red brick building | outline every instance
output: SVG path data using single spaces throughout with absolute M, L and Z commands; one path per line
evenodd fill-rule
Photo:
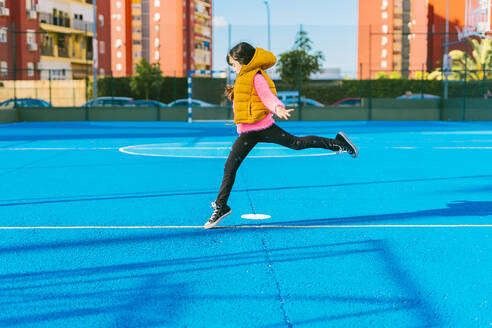
M 33 80 L 40 79 L 36 69 L 40 56 L 39 48 L 40 40 L 37 7 L 38 0 L 18 1 L 20 0 L 0 0 L 0 79 L 5 80 Z

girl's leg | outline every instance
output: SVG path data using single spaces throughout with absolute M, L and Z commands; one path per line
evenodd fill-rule
M 229 155 L 224 167 L 224 174 L 221 186 L 216 200 L 216 204 L 220 206 L 226 205 L 233 185 L 235 180 L 236 173 L 240 165 L 244 159 L 253 148 L 258 143 L 257 138 L 257 134 L 254 132 L 248 132 L 240 135 L 236 140 L 232 147 Z
M 335 139 L 326 138 L 317 136 L 311 136 L 297 137 L 288 133 L 279 127 L 275 124 L 274 124 L 267 129 L 260 131 L 259 136 L 258 142 L 263 142 L 274 143 L 279 144 L 286 147 L 297 150 L 309 148 L 321 148 L 328 149 L 334 151 L 342 151 L 339 140 Z

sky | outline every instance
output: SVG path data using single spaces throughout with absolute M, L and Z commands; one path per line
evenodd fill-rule
M 314 51 L 321 51 L 325 58 L 322 67 L 327 68 L 339 68 L 343 77 L 356 77 L 357 67 L 357 35 L 358 13 L 358 0 L 269 0 L 271 35 L 271 51 L 276 55 L 292 49 L 297 32 L 302 28 L 313 42 L 312 47 Z M 225 58 L 229 48 L 228 35 L 228 25 L 231 24 L 231 46 L 245 40 L 255 46 L 268 49 L 267 8 L 263 0 L 250 0 L 246 1 L 234 0 L 212 0 L 214 21 L 213 36 L 213 68 L 218 71 L 226 68 Z

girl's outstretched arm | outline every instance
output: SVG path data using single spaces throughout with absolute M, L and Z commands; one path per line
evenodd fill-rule
M 257 93 L 263 103 L 270 111 L 274 113 L 280 118 L 287 119 L 290 115 L 290 113 L 295 109 L 285 109 L 284 105 L 273 93 L 270 89 L 267 82 L 265 78 L 262 74 L 256 74 L 254 80 L 254 86 Z

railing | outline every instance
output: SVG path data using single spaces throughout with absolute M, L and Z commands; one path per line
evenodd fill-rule
M 78 20 L 71 20 L 67 17 L 54 16 L 53 14 L 41 12 L 39 15 L 39 22 L 42 23 L 58 26 L 72 28 L 83 31 L 92 31 L 92 23 L 90 22 Z
M 54 48 L 51 46 L 41 46 L 41 55 L 44 56 L 54 56 Z
M 69 53 L 68 48 L 62 48 L 58 47 L 58 57 L 70 58 L 69 57 Z

